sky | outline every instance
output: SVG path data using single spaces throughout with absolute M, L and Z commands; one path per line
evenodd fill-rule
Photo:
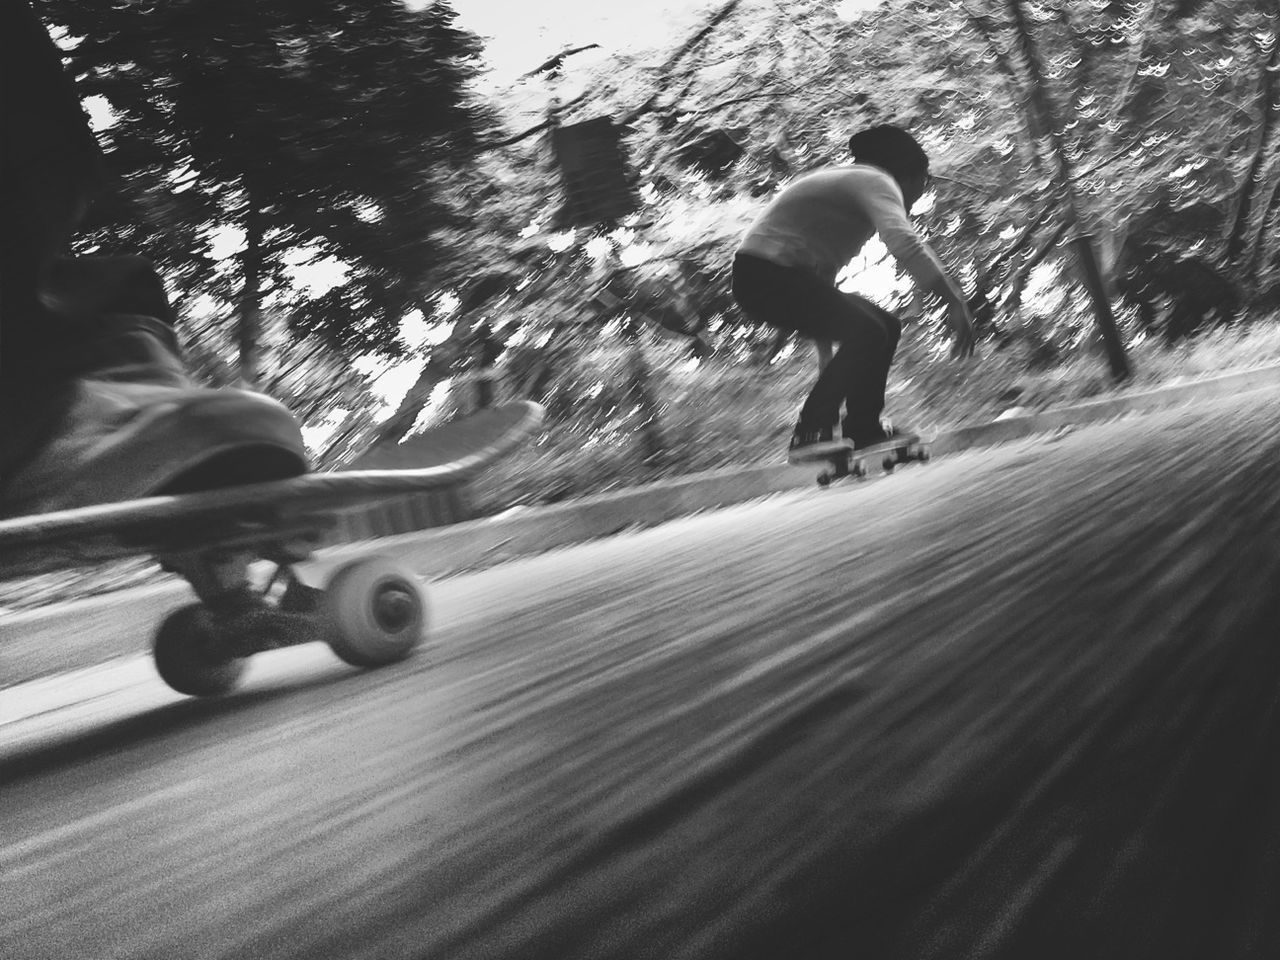
M 494 83 L 507 82 L 531 70 L 566 48 L 596 43 L 602 48 L 595 56 L 673 46 L 698 27 L 726 0 L 450 0 L 461 26 L 485 39 L 485 55 Z M 883 0 L 839 0 L 834 5 L 839 14 L 850 18 L 865 10 L 879 5 Z M 410 6 L 421 5 L 430 0 L 405 0 Z M 773 0 L 784 6 L 788 0 Z
M 458 25 L 480 36 L 485 42 L 485 56 L 495 82 L 507 82 L 530 70 L 566 48 L 594 43 L 601 45 L 601 54 L 661 47 L 683 36 L 688 28 L 723 0 L 540 0 L 450 0 L 458 16 Z

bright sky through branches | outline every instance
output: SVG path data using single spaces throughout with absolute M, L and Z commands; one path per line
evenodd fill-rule
M 601 55 L 674 47 L 696 28 L 725 0 L 505 0 L 451 0 L 451 5 L 458 14 L 460 26 L 480 36 L 485 42 L 485 58 L 497 83 L 505 83 L 529 71 L 566 48 L 599 43 Z M 839 0 L 837 13 L 851 19 L 868 9 L 878 6 L 883 0 Z M 411 7 L 424 5 L 430 0 L 405 0 Z
M 451 5 L 458 13 L 459 25 L 481 37 L 485 45 L 484 57 L 496 82 L 505 83 L 531 70 L 566 48 L 598 43 L 603 54 L 662 47 L 678 40 L 702 14 L 714 5 L 713 0 L 631 0 L 625 3 L 607 0 L 452 0 Z

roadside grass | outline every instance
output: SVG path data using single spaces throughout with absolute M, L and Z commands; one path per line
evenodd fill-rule
M 474 485 L 475 504 L 483 515 L 514 506 L 555 502 L 699 471 L 782 461 L 796 413 L 818 371 L 815 354 L 808 345 L 796 345 L 771 365 L 704 363 L 694 369 L 676 359 L 673 347 L 660 342 L 649 349 L 661 414 L 657 427 L 663 439 L 663 454 L 647 461 L 643 456 L 638 412 L 622 408 L 590 428 L 577 420 L 550 423 L 539 440 L 484 474 Z M 1280 318 L 1243 327 L 1216 330 L 1172 347 L 1152 338 L 1128 345 L 1133 376 L 1120 386 L 1113 382 L 1100 351 L 1085 347 L 1053 366 L 1039 366 L 1036 348 L 1019 340 L 1001 349 L 985 343 L 975 358 L 954 362 L 936 348 L 936 340 L 907 329 L 889 385 L 885 414 L 895 422 L 930 434 L 991 420 L 1010 411 L 1033 412 L 1107 396 L 1115 397 L 1280 362 Z

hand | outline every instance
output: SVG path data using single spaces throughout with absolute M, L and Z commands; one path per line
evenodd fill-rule
M 946 321 L 951 330 L 953 341 L 951 355 L 952 359 L 961 359 L 973 356 L 976 344 L 973 316 L 965 299 L 959 288 L 943 275 L 932 290 L 945 304 Z

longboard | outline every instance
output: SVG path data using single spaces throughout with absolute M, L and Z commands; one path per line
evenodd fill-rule
M 891 472 L 899 465 L 912 462 L 927 462 L 930 456 L 929 439 L 916 434 L 904 434 L 882 443 L 855 450 L 852 441 L 842 438 L 810 448 L 802 448 L 789 452 L 788 461 L 793 464 L 825 463 L 826 467 L 817 476 L 818 485 L 825 487 L 837 480 L 848 477 L 863 478 L 868 474 L 867 464 L 878 460 L 885 472 Z
M 323 591 L 301 583 L 292 568 L 311 557 L 341 509 L 402 494 L 438 489 L 466 482 L 532 435 L 543 421 L 541 406 L 525 401 L 496 406 L 432 429 L 413 439 L 414 467 L 316 473 L 289 479 L 194 493 L 105 504 L 0 521 L 0 580 L 134 556 L 149 556 L 188 579 L 200 602 L 177 610 L 161 624 L 152 646 L 160 676 L 179 692 L 212 696 L 232 690 L 250 655 L 268 649 L 322 638 L 349 663 L 370 667 L 404 658 L 422 640 L 426 627 L 426 597 L 413 574 L 385 558 L 368 557 L 353 561 L 336 571 Z M 278 572 L 264 591 L 249 585 L 249 565 L 261 559 L 276 563 Z

